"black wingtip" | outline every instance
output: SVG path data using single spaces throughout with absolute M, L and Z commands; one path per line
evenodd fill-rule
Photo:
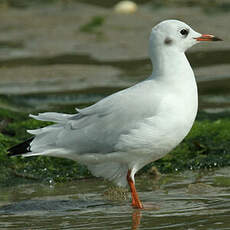
M 16 156 L 24 154 L 28 152 L 30 152 L 30 144 L 34 138 L 35 137 L 33 137 L 29 139 L 24 142 L 18 144 L 12 147 L 7 150 L 8 154 L 6 155 L 10 157 L 12 156 Z
M 224 40 L 218 37 L 213 37 L 212 41 L 222 41 Z

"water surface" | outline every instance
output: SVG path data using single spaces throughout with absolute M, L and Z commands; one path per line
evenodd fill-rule
M 218 36 L 224 35 L 228 39 L 228 34 L 229 15 L 215 11 L 211 16 L 196 8 L 184 7 L 182 15 L 180 7 L 170 8 L 152 9 L 150 4 L 145 6 L 136 15 L 124 16 L 117 15 L 112 12 L 112 5 L 117 1 L 95 1 L 89 5 L 90 1 L 81 1 L 81 4 L 67 5 L 52 5 L 44 8 L 40 6 L 16 9 L 1 10 L 0 69 L 0 106 L 14 110 L 23 111 L 30 113 L 40 111 L 60 111 L 74 112 L 74 107 L 83 107 L 96 102 L 104 97 L 124 88 L 128 87 L 148 77 L 151 72 L 151 65 L 147 55 L 147 44 L 149 32 L 154 23 L 166 18 L 175 18 L 179 17 L 194 25 L 198 31 L 214 30 Z M 201 173 L 197 172 L 187 172 L 182 174 L 163 176 L 157 181 L 150 177 L 137 177 L 137 188 L 142 201 L 151 204 L 154 208 L 140 211 L 130 208 L 130 198 L 117 200 L 106 195 L 111 184 L 99 179 L 81 180 L 62 184 L 46 183 L 31 183 L 8 187 L 0 187 L 0 229 L 28 230 L 35 229 L 88 229 L 135 229 L 210 230 L 216 229 L 221 230 L 230 229 L 230 186 L 229 168 L 224 168 L 219 170 Z M 230 111 L 230 93 L 229 89 L 230 77 L 230 48 L 227 42 L 209 44 L 202 49 L 193 49 L 187 55 L 196 74 L 199 90 L 199 110 L 211 113 Z M 101 27 L 91 33 L 80 32 L 79 28 L 92 20 L 96 15 L 105 18 L 105 22 Z M 149 1 L 145 0 L 143 4 Z
M 188 172 L 181 174 L 162 176 L 158 181 L 152 177 L 140 176 L 136 179 L 140 197 L 146 206 L 151 204 L 151 208 L 139 211 L 130 207 L 130 198 L 117 200 L 110 197 L 106 196 L 110 184 L 102 180 L 90 179 L 61 184 L 36 184 L 24 185 L 1 189 L 0 194 L 0 229 L 7 229 L 72 229 L 141 229 L 145 230 L 150 229 L 179 229 L 196 230 L 219 229 L 217 230 L 229 229 L 230 223 L 229 217 L 230 213 L 230 188 L 227 186 L 230 181 L 229 173 L 229 168 L 224 168 L 219 170 L 200 173 Z

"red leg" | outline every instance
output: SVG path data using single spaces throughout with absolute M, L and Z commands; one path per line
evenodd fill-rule
M 140 200 L 139 199 L 134 183 L 131 177 L 131 170 L 128 170 L 127 177 L 127 181 L 129 185 L 132 197 L 132 206 L 138 209 L 143 209 L 143 206 Z

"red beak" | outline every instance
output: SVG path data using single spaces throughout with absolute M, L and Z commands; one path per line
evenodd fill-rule
M 221 41 L 223 40 L 219 38 L 209 34 L 202 34 L 202 36 L 195 38 L 193 39 L 196 39 L 198 41 Z

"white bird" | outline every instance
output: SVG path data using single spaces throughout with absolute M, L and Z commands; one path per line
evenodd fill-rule
M 68 158 L 86 165 L 93 175 L 111 180 L 120 186 L 130 185 L 133 207 L 142 209 L 143 205 L 139 199 L 135 187 L 134 175 L 140 169 L 147 164 L 163 157 L 183 140 L 191 128 L 197 114 L 198 100 L 197 87 L 193 71 L 184 53 L 189 48 L 201 41 L 216 41 L 220 39 L 211 35 L 198 33 L 186 24 L 177 20 L 166 20 L 153 27 L 150 37 L 149 46 L 149 52 L 153 67 L 152 74 L 145 80 L 131 87 L 113 94 L 86 108 L 77 110 L 78 114 L 65 114 L 52 112 L 42 113 L 37 116 L 29 115 L 37 120 L 54 122 L 57 124 L 34 130 L 27 131 L 35 136 L 23 143 L 9 149 L 9 156 L 21 154 L 26 157 L 40 155 Z

